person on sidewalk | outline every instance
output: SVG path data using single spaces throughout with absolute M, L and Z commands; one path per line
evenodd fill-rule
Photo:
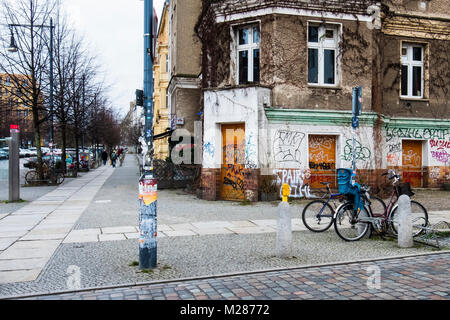
M 108 154 L 107 153 L 104 149 L 101 156 L 103 163 L 104 167 L 105 166 L 107 162 L 108 158 Z
M 123 148 L 120 148 L 119 153 L 120 151 L 119 162 L 120 160 L 120 165 L 122 168 L 123 164 L 125 157 L 125 153 Z
M 114 167 L 112 168 L 116 168 L 116 165 L 117 155 L 115 150 L 113 150 L 110 156 L 112 166 Z

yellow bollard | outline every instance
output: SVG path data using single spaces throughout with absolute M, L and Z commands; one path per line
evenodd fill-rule
M 290 186 L 287 184 L 283 184 L 282 189 L 282 202 L 288 202 L 288 198 L 290 195 Z

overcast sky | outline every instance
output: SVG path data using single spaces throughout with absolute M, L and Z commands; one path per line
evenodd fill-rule
M 93 55 L 98 56 L 102 69 L 107 73 L 106 82 L 112 85 L 110 96 L 114 107 L 125 115 L 129 107 L 129 103 L 135 99 L 135 90 L 143 87 L 143 59 L 144 1 L 140 0 L 65 0 L 64 2 L 69 16 L 78 32 L 85 37 Z M 154 6 L 159 18 L 163 7 L 164 0 L 154 0 Z

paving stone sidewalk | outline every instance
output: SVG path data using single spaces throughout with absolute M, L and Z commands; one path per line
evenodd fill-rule
M 111 168 L 103 167 L 64 184 L 53 191 L 14 212 L 0 220 L 0 283 L 10 283 L 36 280 L 39 275 L 58 247 L 62 242 L 103 184 L 113 172 Z
M 356 300 L 450 300 L 450 252 L 429 254 L 420 256 L 379 260 L 345 264 L 340 264 L 250 273 L 238 275 L 222 276 L 171 282 L 152 283 L 101 289 L 27 297 L 21 299 L 42 300 L 200 300 L 308 300 L 315 299 Z M 376 279 L 378 273 L 380 276 L 378 283 Z

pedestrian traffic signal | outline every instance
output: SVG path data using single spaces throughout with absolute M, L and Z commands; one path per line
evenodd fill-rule
M 144 104 L 144 91 L 142 90 L 137 89 L 136 92 L 136 105 L 138 106 L 142 106 L 143 108 Z

